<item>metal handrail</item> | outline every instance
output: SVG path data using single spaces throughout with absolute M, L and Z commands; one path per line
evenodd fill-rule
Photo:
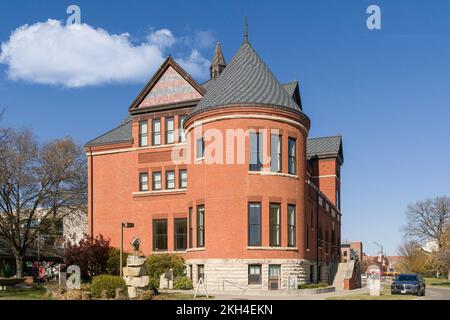
M 243 288 L 235 284 L 229 280 L 223 279 L 223 285 L 222 283 L 223 291 L 225 291 L 225 283 L 228 283 L 232 285 L 232 286 L 244 291 L 244 292 L 248 289 L 244 288 Z

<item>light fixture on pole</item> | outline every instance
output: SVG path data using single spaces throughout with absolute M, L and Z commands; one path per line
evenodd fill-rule
M 134 223 L 128 222 L 121 222 L 120 233 L 120 275 L 122 278 L 123 274 L 123 229 L 126 228 L 132 228 L 134 227 Z

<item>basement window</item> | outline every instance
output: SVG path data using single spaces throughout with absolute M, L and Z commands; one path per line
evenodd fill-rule
M 251 285 L 257 285 L 262 283 L 262 275 L 261 277 L 262 271 L 261 273 L 262 266 L 260 265 L 249 265 L 248 268 L 248 284 Z

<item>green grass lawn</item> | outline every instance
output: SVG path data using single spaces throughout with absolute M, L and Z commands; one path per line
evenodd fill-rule
M 382 285 L 381 292 L 380 296 L 370 296 L 370 293 L 359 294 L 342 296 L 340 297 L 330 297 L 326 299 L 330 300 L 411 300 L 417 298 L 417 296 L 409 295 L 392 295 L 390 290 L 390 286 L 388 285 Z
M 49 300 L 52 298 L 46 296 L 46 289 L 42 286 L 37 286 L 29 288 L 10 287 L 5 291 L 0 291 L 0 300 Z
M 450 288 L 450 282 L 448 279 L 442 278 L 424 278 L 426 285 L 443 287 L 447 287 Z

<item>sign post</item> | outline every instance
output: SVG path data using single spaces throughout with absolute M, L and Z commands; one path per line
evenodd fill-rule
M 370 295 L 373 296 L 380 296 L 381 280 L 381 273 L 380 268 L 376 265 L 372 265 L 368 267 L 367 271 L 369 274 L 369 283 Z

